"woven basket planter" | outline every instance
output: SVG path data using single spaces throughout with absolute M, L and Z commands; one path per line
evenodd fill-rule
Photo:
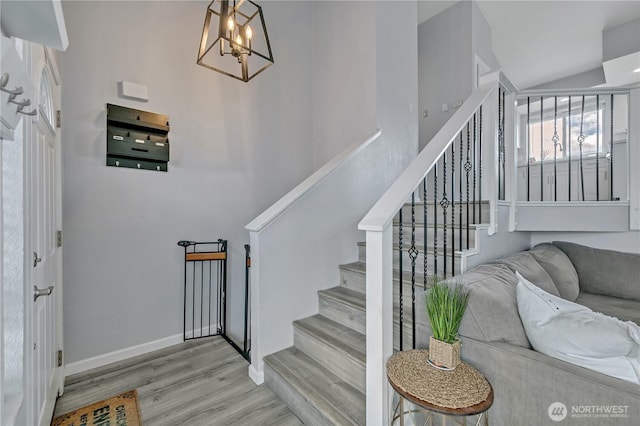
M 460 362 L 461 346 L 461 341 L 457 340 L 452 344 L 446 343 L 442 341 L 438 340 L 431 336 L 429 346 L 429 361 L 436 366 L 448 369 L 455 369 Z

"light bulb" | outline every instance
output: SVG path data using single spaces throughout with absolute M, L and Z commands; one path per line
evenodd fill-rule
M 252 40 L 252 30 L 250 26 L 248 24 L 245 29 L 245 33 L 247 40 Z
M 232 16 L 230 16 L 227 21 L 227 23 L 228 31 L 232 32 L 234 30 L 235 24 L 234 20 Z
M 238 34 L 235 41 L 239 48 L 240 47 L 243 43 L 242 37 Z

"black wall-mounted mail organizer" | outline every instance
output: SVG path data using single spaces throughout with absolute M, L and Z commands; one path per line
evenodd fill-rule
M 124 107 L 111 104 L 107 104 L 107 166 L 134 168 L 167 172 L 169 157 L 169 143 L 168 134 L 170 129 L 168 116 Z

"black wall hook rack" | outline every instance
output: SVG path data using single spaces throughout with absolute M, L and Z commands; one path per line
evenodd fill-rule
M 124 167 L 167 172 L 168 167 L 170 148 L 168 135 L 170 128 L 169 117 L 165 115 L 144 111 L 111 104 L 107 104 L 107 166 Z

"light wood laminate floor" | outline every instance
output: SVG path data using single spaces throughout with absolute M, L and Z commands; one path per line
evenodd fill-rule
M 180 425 L 198 426 L 231 425 L 301 425 L 302 423 L 272 391 L 264 385 L 256 386 L 248 376 L 248 364 L 221 336 L 191 341 L 66 378 L 64 395 L 58 398 L 54 417 L 134 388 L 137 389 L 142 419 L 145 426 Z

